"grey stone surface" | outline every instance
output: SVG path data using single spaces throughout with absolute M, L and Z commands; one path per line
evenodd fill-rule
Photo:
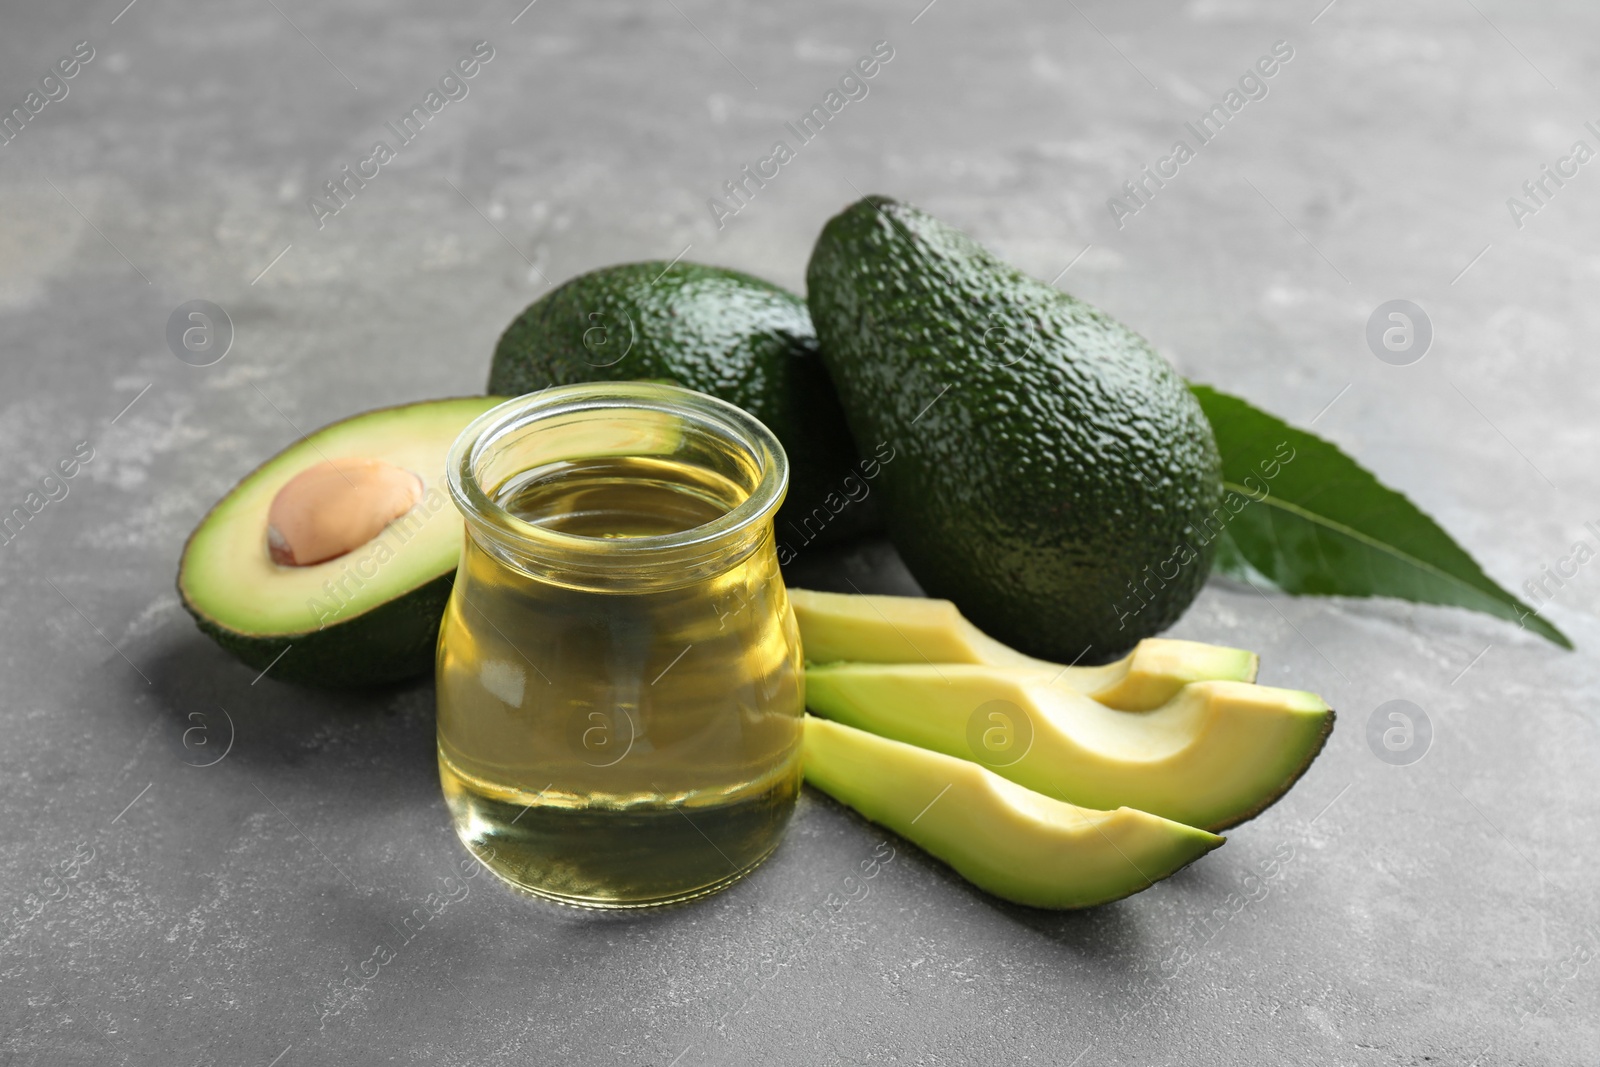
M 1265 681 L 1319 690 L 1342 712 L 1326 753 L 1290 795 L 1197 865 L 1133 899 L 1077 915 L 997 905 L 903 844 L 860 901 L 825 911 L 884 834 L 811 794 L 778 855 L 745 884 L 695 906 L 618 919 L 536 906 L 484 880 L 431 921 L 358 993 L 341 984 L 461 860 L 434 779 L 430 687 L 331 697 L 257 680 L 195 632 L 171 583 L 183 538 L 213 501 L 256 463 L 312 426 L 377 405 L 480 390 L 496 333 L 546 283 L 613 260 L 679 255 L 750 269 L 798 288 L 814 231 L 857 192 L 895 193 L 955 222 L 1013 260 L 1134 324 L 1191 377 L 1215 382 L 1332 438 L 1439 518 L 1507 585 L 1540 576 L 1600 519 L 1592 344 L 1600 324 L 1600 163 L 1587 164 L 1518 228 L 1505 199 L 1593 133 L 1598 16 L 1591 5 L 1217 1 L 1180 4 L 844 3 L 473 3 L 140 0 L 19 4 L 0 11 L 0 106 L 12 108 L 82 39 L 95 56 L 0 154 L 0 486 L 7 511 L 82 440 L 94 458 L 0 553 L 7 608 L 0 643 L 0 1061 L 18 1064 L 978 1064 L 1580 1064 L 1600 1060 L 1600 852 L 1597 569 L 1582 567 L 1546 610 L 1581 646 L 1570 654 L 1487 618 L 1404 605 L 1296 600 L 1213 581 L 1176 633 L 1261 650 Z M 1293 61 L 1120 230 L 1105 204 L 1279 39 L 1293 44 Z M 482 39 L 495 56 L 411 144 L 319 229 L 306 202 Z M 881 39 L 895 58 L 721 230 L 706 203 Z M 224 306 L 237 330 L 231 352 L 209 368 L 180 363 L 164 341 L 169 312 L 195 298 Z M 1368 314 L 1392 298 L 1420 303 L 1436 328 L 1431 352 L 1406 368 L 1379 361 L 1363 341 Z M 1396 698 L 1424 708 L 1435 732 L 1424 760 L 1394 767 L 1367 748 L 1367 717 Z M 808 582 L 911 589 L 886 545 L 801 561 Z M 1265 893 L 1246 876 L 1277 856 Z

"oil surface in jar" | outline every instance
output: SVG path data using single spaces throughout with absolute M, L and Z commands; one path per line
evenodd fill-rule
M 704 581 L 654 584 L 646 591 L 608 592 L 503 563 L 468 541 L 443 626 L 437 675 L 439 760 L 444 790 L 459 836 L 491 869 L 518 886 L 567 903 L 620 908 L 684 899 L 715 890 L 747 872 L 775 848 L 799 791 L 798 746 L 802 697 L 799 650 L 770 535 L 751 554 Z M 555 532 L 601 541 L 682 533 L 717 519 L 745 499 L 740 486 L 703 466 L 660 458 L 604 457 L 545 466 L 511 479 L 496 498 L 512 515 Z

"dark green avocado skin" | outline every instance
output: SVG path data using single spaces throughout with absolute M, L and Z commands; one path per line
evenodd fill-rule
M 1197 595 L 1209 572 L 1215 541 L 1200 525 L 1221 503 L 1220 460 L 1211 428 L 1180 376 L 1145 340 L 1109 316 L 1004 264 L 968 237 L 905 203 L 869 196 L 828 221 L 808 266 L 809 302 L 827 366 L 857 441 L 887 440 L 897 453 L 881 474 L 881 497 L 889 533 L 910 571 L 929 595 L 951 599 L 983 631 L 1029 654 L 1061 662 L 1106 662 L 1174 622 Z
M 790 462 L 790 489 L 777 518 L 779 538 L 798 552 L 800 545 L 836 543 L 878 527 L 875 487 L 861 500 L 857 454 L 837 398 L 818 355 L 818 344 L 805 301 L 776 286 L 740 272 L 687 262 L 650 261 L 606 267 L 575 277 L 528 306 L 508 327 L 497 345 L 487 389 L 492 395 L 520 395 L 550 386 L 595 381 L 663 379 L 732 402 L 762 421 L 781 441 Z
M 285 635 L 250 636 L 222 627 L 191 605 L 180 584 L 180 597 L 201 631 L 254 670 L 270 668 L 269 679 L 324 688 L 356 688 L 403 681 L 432 673 L 440 624 L 456 576 L 453 570 L 390 600 L 361 615 L 324 630 Z

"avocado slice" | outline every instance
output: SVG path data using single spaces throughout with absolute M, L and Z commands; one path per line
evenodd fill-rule
M 788 593 L 799 627 L 807 661 L 820 664 L 842 661 L 866 663 L 961 663 L 1032 669 L 1043 673 L 1053 682 L 1119 710 L 1144 711 L 1159 707 L 1190 682 L 1206 680 L 1255 681 L 1260 659 L 1253 652 L 1198 642 L 1158 638 L 1144 638 L 1122 659 L 1100 666 L 1066 666 L 1029 657 L 985 635 L 962 616 L 953 602 L 931 598 L 833 593 L 793 588 Z
M 294 443 L 248 475 L 209 511 L 185 544 L 177 580 L 179 595 L 201 630 L 256 671 L 271 667 L 275 679 L 329 687 L 378 684 L 423 675 L 432 669 L 438 628 L 460 553 L 464 527 L 445 485 L 445 458 L 452 443 L 469 422 L 505 399 L 491 396 L 436 400 L 371 411 L 333 423 Z M 269 533 L 269 518 L 292 480 L 355 459 L 371 461 L 417 476 L 415 505 L 347 552 L 306 565 L 284 565 Z
M 1227 681 L 1195 681 L 1160 708 L 1144 712 L 1119 711 L 1045 681 L 1032 671 L 977 665 L 886 665 L 844 664 L 807 669 L 807 707 L 830 719 L 959 758 L 974 759 L 1024 787 L 1067 802 L 1100 809 L 1125 805 L 1214 832 L 1244 822 L 1269 806 L 1299 778 L 1323 746 L 1335 713 L 1315 694 Z
M 1082 908 L 1121 899 L 1151 886 L 1223 843 L 1222 837 L 1127 807 L 1104 811 L 1083 808 L 1027 790 L 974 763 L 879 736 L 832 721 L 805 716 L 804 759 L 805 780 L 866 817 L 894 831 L 946 863 L 974 885 L 1002 899 L 1041 908 Z
M 883 506 L 890 536 L 910 571 L 928 595 L 952 599 L 982 631 L 1028 655 L 1061 662 L 1107 663 L 1176 621 L 1203 585 L 1224 523 L 1219 451 L 1202 409 L 1178 373 L 1137 334 L 1104 313 L 1025 275 L 994 257 L 970 238 L 910 206 L 882 197 L 867 197 L 826 223 L 807 267 L 809 301 L 824 360 L 858 443 L 888 441 L 896 457 L 881 473 Z
M 805 546 L 833 544 L 881 526 L 873 485 L 883 456 L 859 459 L 841 408 L 818 355 L 818 344 L 806 303 L 790 292 L 745 273 L 689 262 L 648 261 L 605 267 L 573 278 L 529 305 L 507 328 L 496 347 L 488 385 L 489 392 L 515 396 L 552 385 L 638 379 L 666 381 L 719 397 L 750 412 L 777 435 L 790 461 L 790 489 L 775 523 L 780 562 L 786 564 Z

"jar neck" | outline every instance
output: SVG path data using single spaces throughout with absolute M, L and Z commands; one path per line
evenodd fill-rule
M 591 589 L 624 592 L 673 587 L 707 579 L 732 567 L 771 540 L 772 519 L 786 492 L 788 475 L 786 454 L 769 429 L 744 411 L 713 397 L 674 386 L 641 382 L 612 382 L 555 387 L 509 401 L 480 416 L 459 435 L 448 458 L 447 482 L 475 545 L 504 564 L 540 579 Z M 715 519 L 677 532 L 634 536 L 590 537 L 564 532 L 515 515 L 502 504 L 503 491 L 521 474 L 554 465 L 607 458 L 664 460 L 699 468 L 732 484 L 740 499 Z

